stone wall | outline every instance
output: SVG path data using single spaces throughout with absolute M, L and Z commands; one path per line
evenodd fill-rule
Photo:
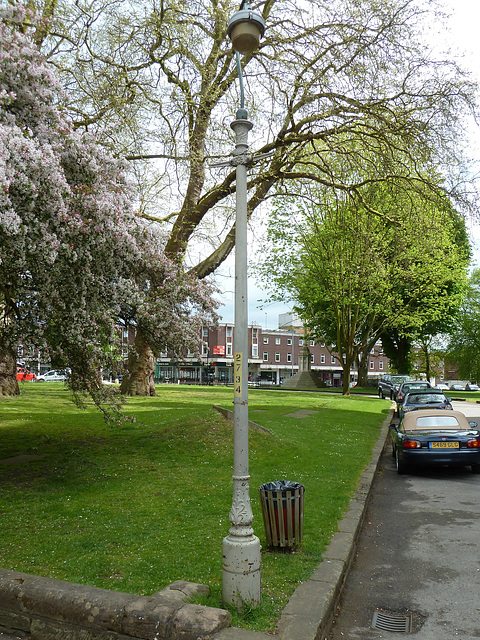
M 231 625 L 231 616 L 227 611 L 184 602 L 196 595 L 209 593 L 209 587 L 179 580 L 151 596 L 138 596 L 0 569 L 0 634 L 34 640 L 207 640 L 222 629 Z

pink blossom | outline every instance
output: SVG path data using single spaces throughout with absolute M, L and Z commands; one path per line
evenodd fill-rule
M 154 350 L 163 350 L 166 346 L 178 352 L 196 347 L 199 327 L 214 316 L 210 286 L 184 273 L 182 266 L 167 259 L 163 251 L 164 239 L 135 214 L 131 205 L 136 197 L 125 174 L 125 164 L 112 157 L 92 139 L 75 131 L 57 107 L 59 85 L 40 53 L 27 37 L 0 20 L 0 219 L 0 276 L 4 292 L 2 301 L 8 321 L 1 324 L 0 343 L 3 348 L 14 350 L 19 341 L 42 348 L 55 361 L 71 367 L 75 391 L 87 390 L 99 404 L 108 400 L 107 392 L 98 385 L 98 371 L 113 364 L 119 349 L 116 327 L 121 317 L 142 328 Z M 0 10 L 0 18 L 7 12 L 11 20 L 21 20 L 22 8 Z

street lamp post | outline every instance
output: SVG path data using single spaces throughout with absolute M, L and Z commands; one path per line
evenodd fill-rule
M 235 238 L 235 323 L 234 346 L 234 452 L 233 475 L 233 498 L 229 517 L 231 525 L 228 536 L 223 539 L 223 601 L 240 608 L 244 605 L 255 606 L 260 603 L 261 583 L 260 541 L 252 529 L 253 516 L 249 492 L 248 425 L 248 332 L 247 275 L 247 165 L 253 161 L 248 154 L 248 133 L 253 125 L 244 106 L 243 80 L 239 54 L 251 53 L 257 48 L 265 27 L 263 19 L 259 14 L 251 10 L 246 0 L 242 0 L 240 8 L 229 21 L 228 32 L 235 50 L 240 84 L 241 104 L 231 125 L 235 133 L 235 147 L 231 164 L 236 167 L 236 215 Z

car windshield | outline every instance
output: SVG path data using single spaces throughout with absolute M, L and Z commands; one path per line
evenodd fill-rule
M 408 404 L 423 404 L 438 403 L 445 402 L 446 398 L 445 398 L 444 394 L 427 393 L 429 394 L 412 394 L 408 396 L 407 401 Z
M 402 390 L 411 392 L 413 390 L 420 390 L 428 388 L 428 383 L 415 383 L 413 384 L 405 384 L 402 386 Z
M 404 381 L 409 379 L 409 376 L 392 376 L 392 382 L 398 384 L 404 382 Z

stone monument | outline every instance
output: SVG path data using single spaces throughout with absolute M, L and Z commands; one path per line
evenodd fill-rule
M 322 382 L 311 370 L 311 356 L 310 351 L 307 345 L 305 345 L 299 349 L 299 371 L 283 383 L 281 387 L 306 390 L 321 388 L 324 386 Z

